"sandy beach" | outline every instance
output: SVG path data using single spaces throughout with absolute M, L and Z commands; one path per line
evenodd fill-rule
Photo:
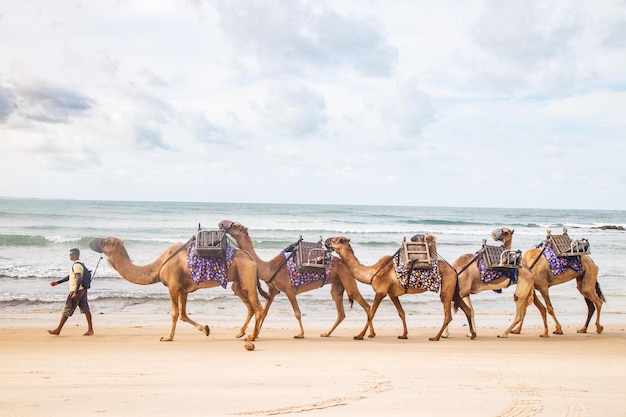
M 244 340 L 234 338 L 237 326 L 212 327 L 208 338 L 185 323 L 179 323 L 175 342 L 158 342 L 169 330 L 167 317 L 140 317 L 131 322 L 119 315 L 95 316 L 95 336 L 81 336 L 86 328 L 84 317 L 76 315 L 69 320 L 61 336 L 50 336 L 45 330 L 57 325 L 57 314 L 3 316 L 0 322 L 0 416 L 51 416 L 74 415 L 131 416 L 203 416 L 296 414 L 322 416 L 376 415 L 415 416 L 620 416 L 626 408 L 626 326 L 621 315 L 608 315 L 603 333 L 576 334 L 578 324 L 563 318 L 564 334 L 542 339 L 536 318 L 530 319 L 522 334 L 503 339 L 495 337 L 509 324 L 509 317 L 477 317 L 479 336 L 474 341 L 466 338 L 461 316 L 454 317 L 450 338 L 431 343 L 428 338 L 437 332 L 437 326 L 409 327 L 409 340 L 398 340 L 399 328 L 388 325 L 378 326 L 375 339 L 352 340 L 361 327 L 354 324 L 340 326 L 330 338 L 318 337 L 325 328 L 308 325 L 305 339 L 294 341 L 295 326 L 267 323 L 252 352 L 244 349 Z

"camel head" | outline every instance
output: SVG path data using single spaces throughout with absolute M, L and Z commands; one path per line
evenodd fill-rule
M 119 247 L 124 248 L 124 241 L 113 237 L 108 237 L 106 238 L 98 238 L 94 239 L 89 243 L 89 247 L 96 252 L 103 253 L 108 256 L 112 251 L 114 249 Z
M 428 246 L 430 254 L 434 256 L 437 252 L 436 241 L 436 236 L 429 234 L 415 234 L 410 240 L 413 242 L 425 242 Z
M 514 233 L 514 229 L 501 228 L 499 229 L 494 229 L 491 234 L 493 240 L 502 242 L 503 246 L 510 248 L 512 240 L 512 237 Z
M 332 237 L 334 238 L 330 238 L 326 239 L 324 243 L 327 249 L 332 250 L 338 252 L 338 248 L 339 249 L 343 247 L 350 246 L 350 238 L 344 237 Z
M 246 234 L 248 233 L 248 228 L 239 223 L 228 220 L 223 220 L 218 223 L 218 228 L 229 234 L 234 237 L 237 235 Z

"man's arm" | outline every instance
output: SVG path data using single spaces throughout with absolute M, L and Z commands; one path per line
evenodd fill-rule
M 60 280 L 51 282 L 50 284 L 51 286 L 55 286 L 64 282 L 67 282 L 69 279 L 69 275 L 64 278 Z

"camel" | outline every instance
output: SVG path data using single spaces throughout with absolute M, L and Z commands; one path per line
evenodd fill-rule
M 528 265 L 535 275 L 534 288 L 540 293 L 546 304 L 545 307 L 535 294 L 534 303 L 541 313 L 545 321 L 546 311 L 553 317 L 556 328 L 553 334 L 563 334 L 561 325 L 557 319 L 549 295 L 549 287 L 576 279 L 577 289 L 583 296 L 588 307 L 588 314 L 585 324 L 576 333 L 586 333 L 593 314 L 597 308 L 596 323 L 596 333 L 602 333 L 603 327 L 600 323 L 601 308 L 605 299 L 597 280 L 598 268 L 589 255 L 580 255 L 582 270 L 580 274 L 572 269 L 568 268 L 562 273 L 554 275 L 545 256 L 543 256 L 544 248 L 533 248 L 525 251 L 522 258 L 524 264 Z M 523 322 L 520 322 L 516 331 L 520 332 Z M 568 229 L 563 229 L 565 235 Z
M 402 321 L 403 327 L 403 334 L 397 337 L 401 339 L 408 339 L 408 333 L 404 309 L 399 300 L 400 295 L 422 293 L 425 289 L 411 287 L 405 288 L 400 282 L 392 262 L 392 256 L 384 256 L 373 265 L 365 266 L 358 261 L 350 244 L 350 239 L 346 237 L 334 237 L 326 240 L 326 245 L 338 253 L 352 274 L 359 282 L 371 285 L 375 293 L 375 298 L 368 316 L 368 320 L 361 333 L 361 337 L 372 322 L 378 307 L 385 296 L 389 295 Z M 439 292 L 444 312 L 444 322 L 438 333 L 428 340 L 435 341 L 440 340 L 442 334 L 452 320 L 452 303 L 454 302 L 456 308 L 461 307 L 467 317 L 471 332 L 475 335 L 473 324 L 470 318 L 470 309 L 460 298 L 456 271 L 446 261 L 436 260 L 442 278 Z M 436 254 L 436 249 L 433 250 L 435 236 L 425 234 L 424 239 L 429 245 L 431 249 L 431 253 Z
M 220 283 L 215 280 L 206 280 L 197 285 L 193 280 L 187 262 L 187 253 L 184 249 L 189 242 L 185 244 L 175 244 L 166 249 L 156 260 L 149 264 L 141 266 L 134 265 L 131 261 L 124 245 L 124 241 L 114 237 L 94 239 L 89 246 L 95 251 L 107 255 L 109 263 L 123 278 L 132 283 L 142 285 L 148 285 L 160 282 L 168 288 L 171 301 L 171 328 L 169 334 L 160 338 L 161 341 L 173 341 L 177 320 L 189 323 L 208 337 L 210 330 L 207 325 L 202 325 L 189 318 L 186 311 L 186 305 L 188 294 L 200 289 L 216 287 Z M 245 333 L 247 325 L 254 314 L 256 322 L 255 332 L 261 321 L 262 307 L 258 297 L 257 288 L 258 282 L 256 264 L 250 256 L 243 251 L 236 250 L 232 264 L 227 272 L 227 281 L 232 283 L 232 291 L 242 299 L 248 310 L 248 317 L 236 337 L 240 339 Z
M 511 283 L 511 279 L 504 274 L 499 277 L 484 284 L 478 264 L 478 258 L 476 254 L 465 254 L 458 257 L 452 264 L 458 274 L 459 288 L 460 295 L 463 300 L 471 310 L 471 320 L 475 329 L 474 311 L 469 294 L 476 294 L 488 290 L 497 290 L 508 287 Z M 511 333 L 517 324 L 522 322 L 525 316 L 527 308 L 533 301 L 533 292 L 534 276 L 531 270 L 522 265 L 517 271 L 517 282 L 514 294 L 514 299 L 516 306 L 516 314 L 513 322 L 499 337 L 505 338 Z M 494 230 L 492 234 L 493 239 L 497 241 L 501 241 L 506 250 L 511 250 L 512 242 L 512 238 L 514 233 L 514 229 L 503 228 Z M 547 323 L 545 314 L 543 315 L 544 325 L 544 334 L 541 336 L 547 335 Z M 447 328 L 444 334 L 447 335 Z
M 290 302 L 299 326 L 299 332 L 294 336 L 295 340 L 304 338 L 304 330 L 301 318 L 301 312 L 296 298 L 297 294 L 316 289 L 321 288 L 320 282 L 314 282 L 302 285 L 296 287 L 292 286 L 288 271 L 285 265 L 285 258 L 282 252 L 268 262 L 264 261 L 256 254 L 253 242 L 248 233 L 248 228 L 238 223 L 223 219 L 217 226 L 234 238 L 238 246 L 252 255 L 257 265 L 259 278 L 268 285 L 269 292 L 260 322 L 255 334 L 251 335 L 251 339 L 256 338 L 275 296 L 281 292 L 285 293 Z M 355 299 L 368 315 L 371 307 L 360 293 L 356 281 L 339 257 L 335 258 L 327 282 L 331 284 L 331 295 L 335 303 L 337 318 L 329 331 L 322 333 L 320 337 L 329 337 L 332 333 L 345 318 L 345 312 L 343 304 L 343 296 L 344 290 L 347 292 L 351 305 Z M 375 337 L 374 326 L 370 326 L 369 337 Z M 365 332 L 354 339 L 362 339 Z

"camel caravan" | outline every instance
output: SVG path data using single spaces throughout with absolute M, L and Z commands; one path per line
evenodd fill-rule
M 544 321 L 541 337 L 549 337 L 547 315 L 551 315 L 556 327 L 554 334 L 563 334 L 549 296 L 549 287 L 576 279 L 577 288 L 588 306 L 588 314 L 584 325 L 576 332 L 585 334 L 594 313 L 596 313 L 596 332 L 601 333 L 600 315 L 604 297 L 597 280 L 598 268 L 591 258 L 589 242 L 585 239 L 571 240 L 565 228 L 562 235 L 553 235 L 549 229 L 545 241 L 524 252 L 512 249 L 514 229 L 502 228 L 493 230 L 490 237 L 500 245 L 488 245 L 485 238 L 476 253 L 463 254 L 450 263 L 438 254 L 435 235 L 418 233 L 409 240 L 404 239 L 395 254 L 383 256 L 372 265 L 360 264 L 347 236 L 339 236 L 308 243 L 301 237 L 269 260 L 262 260 L 256 252 L 247 227 L 229 220 L 222 220 L 216 230 L 198 230 L 187 242 L 170 246 L 152 262 L 146 265 L 134 265 L 121 239 L 112 237 L 94 239 L 90 244 L 91 249 L 107 256 L 109 264 L 127 281 L 141 285 L 160 283 L 167 287 L 171 302 L 171 329 L 160 341 L 173 341 L 178 320 L 189 323 L 206 336 L 210 335 L 210 328 L 191 319 L 186 310 L 188 294 L 200 289 L 230 286 L 246 307 L 248 313 L 235 337 L 240 338 L 246 335 L 250 321 L 254 318 L 254 327 L 244 340 L 256 341 L 275 297 L 282 292 L 290 303 L 299 328 L 293 338 L 302 339 L 305 333 L 296 295 L 330 285 L 330 293 L 335 305 L 336 318 L 330 329 L 319 336 L 328 338 L 345 318 L 344 292 L 352 306 L 355 300 L 365 313 L 365 325 L 354 340 L 362 340 L 367 332 L 369 339 L 376 336 L 373 323 L 377 309 L 386 296 L 390 298 L 401 320 L 402 330 L 399 339 L 408 339 L 406 315 L 399 298 L 404 295 L 437 292 L 442 303 L 443 319 L 441 327 L 429 340 L 436 341 L 449 336 L 448 327 L 453 318 L 453 311 L 462 310 L 467 318 L 470 340 L 477 336 L 473 305 L 470 296 L 488 290 L 499 292 L 504 288 L 514 285 L 515 314 L 510 326 L 497 337 L 521 333 L 527 307 L 534 303 Z M 359 290 L 359 283 L 371 287 L 375 297 L 370 305 Z

